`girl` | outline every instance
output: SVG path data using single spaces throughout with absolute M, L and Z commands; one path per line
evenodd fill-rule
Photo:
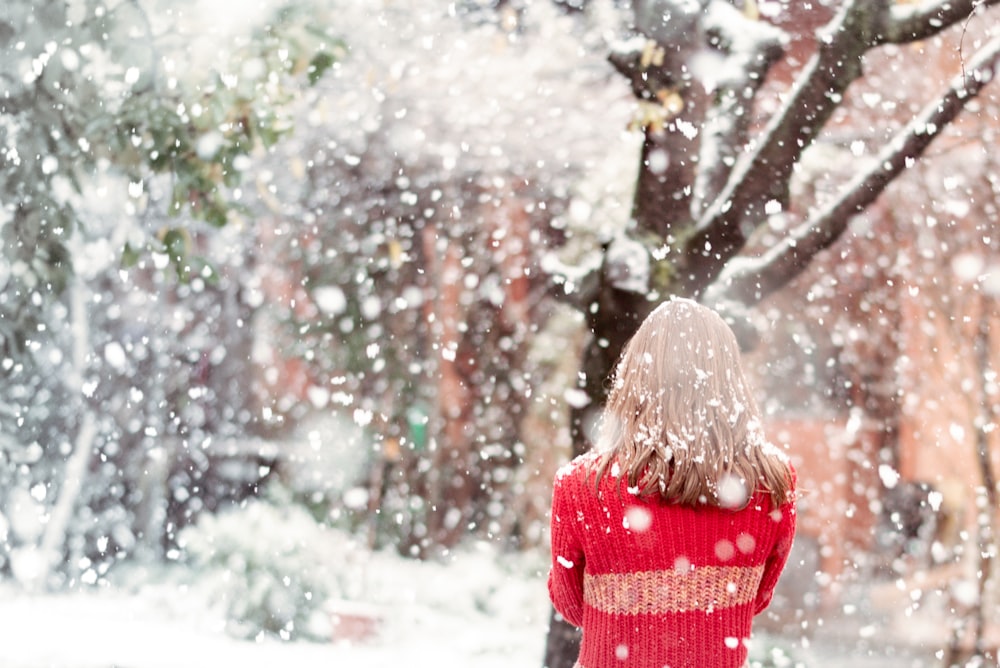
M 551 516 L 552 563 L 548 583 L 550 598 L 561 616 L 584 631 L 577 668 L 740 668 L 747 659 L 752 617 L 767 607 L 790 550 L 795 528 L 794 473 L 786 457 L 763 438 L 759 411 L 742 368 L 735 335 L 715 312 L 690 300 L 675 298 L 662 304 L 648 316 L 624 350 L 616 368 L 597 440 L 597 451 L 576 458 L 556 473 Z

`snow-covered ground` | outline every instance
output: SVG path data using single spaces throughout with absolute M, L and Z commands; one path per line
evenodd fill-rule
M 212 586 L 191 586 L 196 580 L 179 570 L 133 571 L 118 584 L 59 594 L 29 595 L 10 586 L 0 586 L 0 666 L 11 668 L 215 668 L 219 666 L 266 667 L 293 665 L 299 668 L 350 666 L 357 668 L 434 665 L 440 668 L 541 667 L 549 611 L 544 582 L 545 561 L 543 554 L 504 554 L 483 543 L 460 549 L 441 562 L 418 562 L 383 552 L 368 555 L 360 584 L 368 610 L 382 618 L 377 636 L 358 642 L 283 642 L 279 640 L 238 640 L 226 634 L 224 616 L 211 599 Z M 917 660 L 871 642 L 865 651 L 848 641 L 814 636 L 813 640 L 764 638 L 758 642 L 785 647 L 797 661 L 779 659 L 767 665 L 818 668 L 928 667 L 937 665 L 932 654 Z
M 423 562 L 399 558 L 383 552 L 371 555 L 361 576 L 366 609 L 382 618 L 377 636 L 363 642 L 336 642 L 324 643 L 239 640 L 226 635 L 223 615 L 209 599 L 212 588 L 186 586 L 191 580 L 183 574 L 163 570 L 140 585 L 97 587 L 72 593 L 31 595 L 0 586 L 0 629 L 4 629 L 0 650 L 0 666 L 7 668 L 193 668 L 237 665 L 247 668 L 294 665 L 300 668 L 338 666 L 377 667 L 397 665 L 476 666 L 540 666 L 549 611 L 539 555 L 502 555 L 484 546 L 473 546 L 457 552 L 443 562 Z M 125 579 L 136 580 L 136 572 Z

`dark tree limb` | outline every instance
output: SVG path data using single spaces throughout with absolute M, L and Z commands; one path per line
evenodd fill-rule
M 778 243 L 758 258 L 733 260 L 721 274 L 717 283 L 709 292 L 721 300 L 734 300 L 747 305 L 754 304 L 789 282 L 806 268 L 812 258 L 839 238 L 847 227 L 852 217 L 872 203 L 897 176 L 925 152 L 928 147 L 986 85 L 996 78 L 1000 60 L 1000 38 L 994 38 L 983 46 L 970 62 L 964 75 L 956 77 L 941 98 L 931 103 L 880 153 L 870 169 L 850 182 L 841 196 L 813 218 L 795 229 Z
M 723 189 L 740 152 L 747 143 L 752 109 L 755 96 L 771 67 L 783 54 L 787 36 L 784 32 L 769 24 L 748 17 L 729 3 L 715 2 L 710 5 L 705 21 L 709 42 L 722 53 L 719 69 L 723 72 L 713 84 L 714 100 L 708 107 L 701 134 L 698 167 L 690 205 L 691 215 L 695 220 L 702 215 Z
M 870 28 L 871 16 L 889 0 L 847 0 L 833 20 L 821 31 L 817 52 L 803 71 L 781 109 L 774 115 L 756 146 L 737 163 L 726 186 L 695 226 L 695 231 L 686 244 L 687 264 L 685 292 L 696 293 L 711 282 L 722 268 L 745 244 L 750 233 L 763 222 L 765 205 L 773 199 L 785 210 L 789 201 L 789 181 L 799 158 L 837 108 L 848 86 L 862 74 L 861 57 L 871 46 Z

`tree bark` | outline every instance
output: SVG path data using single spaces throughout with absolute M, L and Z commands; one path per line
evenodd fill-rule
M 581 640 L 581 631 L 561 618 L 553 609 L 551 614 L 543 664 L 543 668 L 573 668 L 578 654 Z

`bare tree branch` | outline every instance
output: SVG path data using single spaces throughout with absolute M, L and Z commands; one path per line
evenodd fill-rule
M 871 46 L 870 24 L 873 16 L 886 7 L 888 0 L 846 0 L 835 18 L 820 31 L 817 51 L 799 77 L 792 91 L 781 108 L 772 118 L 755 147 L 741 158 L 733 170 L 726 186 L 698 222 L 686 245 L 686 253 L 689 257 L 686 292 L 692 295 L 711 282 L 729 259 L 736 255 L 745 243 L 750 232 L 765 220 L 764 210 L 767 201 L 775 200 L 786 210 L 789 198 L 788 186 L 792 172 L 799 158 L 837 108 L 844 93 L 851 83 L 862 75 L 861 57 Z
M 870 170 L 854 179 L 845 189 L 844 194 L 813 219 L 797 227 L 778 244 L 757 258 L 734 259 L 720 275 L 718 280 L 708 291 L 716 301 L 734 300 L 750 306 L 783 286 L 804 270 L 814 256 L 837 240 L 847 227 L 852 217 L 873 202 L 895 178 L 926 150 L 931 143 L 958 115 L 969 101 L 997 76 L 997 69 L 1000 65 L 1000 38 L 994 38 L 985 44 L 974 57 L 965 75 L 956 77 L 942 97 L 927 106 L 880 154 Z
M 962 0 L 940 1 L 921 5 L 909 10 L 889 0 L 846 0 L 836 17 L 819 32 L 818 50 L 800 76 L 790 96 L 766 128 L 758 145 L 740 160 L 714 204 L 699 220 L 686 246 L 690 269 L 685 274 L 687 292 L 696 293 L 712 282 L 728 261 L 739 252 L 751 232 L 766 221 L 765 208 L 770 200 L 787 209 L 791 174 L 800 157 L 832 115 L 850 84 L 862 75 L 861 58 L 868 51 L 886 42 L 886 33 L 890 27 L 898 33 L 905 22 L 910 35 L 924 34 L 931 29 L 939 30 L 968 16 L 979 6 L 1000 3 L 1000 0 Z M 921 17 L 927 27 L 920 31 L 915 17 Z
M 905 43 L 926 39 L 959 22 L 968 18 L 980 8 L 1000 4 L 1000 0 L 934 0 L 916 4 L 895 3 L 883 17 L 883 23 L 878 32 L 881 43 Z
M 753 102 L 757 91 L 763 83 L 770 68 L 782 56 L 787 38 L 784 32 L 767 23 L 750 18 L 729 3 L 715 2 L 710 5 L 706 20 L 707 31 L 725 57 L 720 56 L 719 73 L 711 84 L 714 89 L 714 100 L 707 110 L 699 152 L 699 164 L 691 199 L 690 209 L 693 219 L 699 218 L 716 198 L 724 187 L 738 155 L 747 142 Z

